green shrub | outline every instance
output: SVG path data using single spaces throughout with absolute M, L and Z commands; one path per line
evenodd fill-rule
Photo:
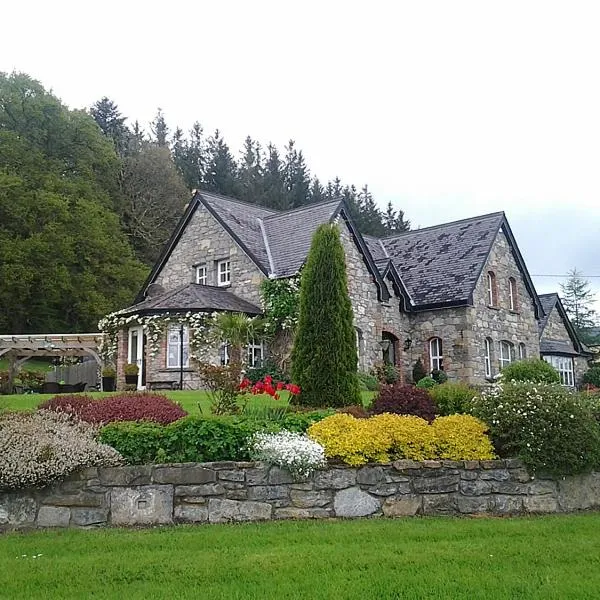
M 438 369 L 434 369 L 431 373 L 431 376 L 436 383 L 441 384 L 442 384 L 448 381 L 448 377 L 446 373 L 442 370 Z
M 477 394 L 477 390 L 464 383 L 447 382 L 433 387 L 427 390 L 437 406 L 439 414 L 445 416 L 456 414 L 469 414 L 472 409 L 472 403 L 473 399 Z
M 528 382 L 516 382 L 493 386 L 475 399 L 473 413 L 489 425 L 491 437 L 497 452 L 501 457 L 518 457 L 534 472 L 538 471 L 555 475 L 573 474 L 593 469 L 600 464 L 600 428 L 589 407 L 580 396 L 559 385 L 540 384 Z
M 511 363 L 502 369 L 502 377 L 503 381 L 529 382 L 551 384 L 560 383 L 560 377 L 558 371 L 543 359 L 535 358 L 530 358 Z
M 377 380 L 379 384 L 391 384 L 396 383 L 400 379 L 400 375 L 399 371 L 396 366 L 390 363 L 380 363 L 373 366 L 371 371 L 373 375 Z
M 417 382 L 416 387 L 422 389 L 430 389 L 435 387 L 439 384 L 430 376 L 426 376 Z
M 600 388 L 600 365 L 595 365 L 588 370 L 583 376 L 582 381 L 585 384 L 592 385 L 595 387 Z
M 427 374 L 422 361 L 420 357 L 415 363 L 413 367 L 412 372 L 413 382 L 417 382 L 427 376 Z
M 316 229 L 301 277 L 299 318 L 292 353 L 292 379 L 302 389 L 297 402 L 305 406 L 330 406 L 335 407 L 360 404 L 361 400 L 357 369 L 356 332 L 354 328 L 352 305 L 349 297 L 344 252 L 338 227 L 331 224 L 322 224 Z
M 249 368 L 245 373 L 245 377 L 250 380 L 253 385 L 259 381 L 263 380 L 265 376 L 270 375 L 275 382 L 291 383 L 290 377 L 281 370 L 273 363 L 269 361 L 264 361 L 260 367 Z
M 362 389 L 368 391 L 375 391 L 379 388 L 379 383 L 378 378 L 374 375 L 370 373 L 360 372 L 358 375 L 360 384 Z
M 277 432 L 283 429 L 295 432 L 304 432 L 314 423 L 330 415 L 333 411 L 311 411 L 303 413 L 292 412 L 278 416 L 275 421 L 271 420 L 272 414 L 256 415 L 248 417 L 231 417 L 209 418 L 194 416 L 184 418 L 165 426 L 147 422 L 121 422 L 108 425 L 100 430 L 99 439 L 119 451 L 129 464 L 181 462 L 204 462 L 230 460 L 248 460 L 247 439 L 258 431 Z

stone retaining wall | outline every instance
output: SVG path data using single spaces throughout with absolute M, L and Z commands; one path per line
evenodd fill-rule
M 304 482 L 294 482 L 287 471 L 260 463 L 221 462 L 217 463 L 134 466 L 86 469 L 55 485 L 42 489 L 0 493 L 0 530 L 51 527 L 127 526 L 184 523 L 214 523 L 279 519 L 382 516 L 394 517 L 420 515 L 512 515 L 532 513 L 555 513 L 600 508 L 600 473 L 569 477 L 560 480 L 532 478 L 518 460 L 479 461 L 430 461 L 418 462 L 402 460 L 387 465 L 369 465 L 361 468 L 333 467 L 316 473 Z

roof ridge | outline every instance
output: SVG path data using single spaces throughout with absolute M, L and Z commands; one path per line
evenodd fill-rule
M 197 193 L 203 197 L 208 196 L 213 196 L 220 199 L 239 204 L 245 206 L 249 206 L 257 208 L 273 213 L 273 215 L 282 214 L 280 210 L 264 206 L 260 204 L 250 202 L 241 200 L 228 196 L 214 192 L 205 190 L 198 189 Z
M 505 217 L 505 213 L 502 211 L 495 212 L 457 220 L 412 230 L 407 231 L 378 239 L 383 241 L 387 241 L 407 236 L 411 234 L 415 234 L 424 231 L 428 231 L 452 225 L 456 225 L 473 221 L 475 220 L 493 217 Z
M 337 205 L 341 204 L 343 200 L 339 199 L 340 200 L 330 200 L 318 202 L 287 210 L 283 211 L 279 211 L 275 213 L 264 218 L 264 220 L 269 220 L 274 217 L 285 216 L 299 212 L 315 208 L 315 207 L 324 206 L 328 204 L 333 204 Z

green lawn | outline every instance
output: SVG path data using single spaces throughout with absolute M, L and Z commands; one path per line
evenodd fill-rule
M 509 519 L 466 519 L 426 518 L 312 522 L 283 522 L 237 525 L 219 525 L 138 530 L 52 531 L 0 536 L 0 598 L 31 599 L 113 598 L 142 599 L 172 598 L 245 600 L 258 599 L 486 599 L 598 599 L 600 586 L 600 514 L 583 515 Z
M 190 414 L 199 414 L 201 409 L 203 414 L 210 414 L 210 399 L 207 393 L 202 391 L 184 391 L 173 391 L 159 392 L 164 394 L 176 401 Z M 38 394 L 22 394 L 20 395 L 0 395 L 0 409 L 15 410 L 28 410 L 36 408 L 41 402 L 54 396 L 53 394 L 46 395 Z M 249 401 L 253 406 L 278 406 L 287 405 L 287 401 L 284 399 L 277 401 L 265 395 L 259 396 L 252 396 Z M 373 392 L 363 392 L 363 403 L 369 403 L 373 395 Z M 90 394 L 95 397 L 101 397 L 109 394 L 100 392 L 95 392 Z

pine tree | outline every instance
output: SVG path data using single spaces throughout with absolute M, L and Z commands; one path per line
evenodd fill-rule
M 360 395 L 357 371 L 357 350 L 352 308 L 348 292 L 344 253 L 338 226 L 324 223 L 315 232 L 301 279 L 299 319 L 292 354 L 292 378 L 301 388 L 299 403 L 308 406 L 328 406 L 335 407 L 360 404 Z
M 169 144 L 168 141 L 168 137 L 169 129 L 167 125 L 161 108 L 158 108 L 157 114 L 155 118 L 151 124 L 151 130 L 154 136 L 152 141 L 160 147 L 164 147 L 168 148 Z
M 105 96 L 91 107 L 90 112 L 96 122 L 104 134 L 112 140 L 118 154 L 122 156 L 126 152 L 128 144 L 129 130 L 125 124 L 126 118 L 122 116 L 118 108 L 117 104 Z
M 390 234 L 401 233 L 410 230 L 410 221 L 404 219 L 404 211 L 401 210 L 395 211 L 390 200 L 387 206 L 386 211 L 383 216 L 383 223 L 386 230 L 386 234 Z
M 221 136 L 219 130 L 216 130 L 213 136 L 209 139 L 208 146 L 208 160 L 205 174 L 203 187 L 210 191 L 226 195 L 235 197 L 238 189 L 237 174 L 237 167 L 228 146 Z
M 295 146 L 295 142 L 290 140 L 286 149 L 286 155 L 284 169 L 284 187 L 287 197 L 287 205 L 292 208 L 302 207 L 308 203 L 310 192 L 310 178 L 309 173 L 302 151 L 298 151 Z
M 246 136 L 238 173 L 239 195 L 242 200 L 253 203 L 262 203 L 262 150 L 259 142 L 254 142 L 250 136 Z
M 325 198 L 325 191 L 322 185 L 317 177 L 314 177 L 311 185 L 310 192 L 310 203 L 317 203 L 323 201 Z
M 568 273 L 569 277 L 565 284 L 561 283 L 562 299 L 563 304 L 572 324 L 581 340 L 588 343 L 594 341 L 590 335 L 589 329 L 596 325 L 596 312 L 592 307 L 594 302 L 595 296 L 590 287 L 589 281 L 583 278 L 583 273 L 575 268 Z
M 273 144 L 269 144 L 267 148 L 268 156 L 263 171 L 263 180 L 264 206 L 277 209 L 284 209 L 288 208 L 284 191 L 284 185 L 281 160 L 277 149 Z
M 203 185 L 204 177 L 206 166 L 208 160 L 206 144 L 203 135 L 203 129 L 199 122 L 195 122 L 189 133 L 189 138 L 185 138 L 181 129 L 178 127 L 173 135 L 172 146 L 172 153 L 174 162 L 184 181 L 189 189 L 200 189 Z

